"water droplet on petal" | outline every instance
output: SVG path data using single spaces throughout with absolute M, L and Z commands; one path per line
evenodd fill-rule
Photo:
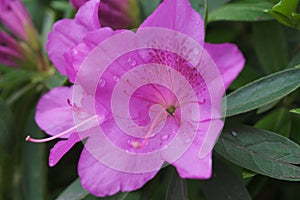
M 194 48 L 193 53 L 196 55 L 198 55 L 200 52 L 198 48 Z
M 199 104 L 204 104 L 206 101 L 206 99 L 202 98 L 203 99 L 199 99 Z
M 120 77 L 118 75 L 114 75 L 113 78 L 116 82 L 120 80 Z
M 169 137 L 169 135 L 167 134 L 163 134 L 165 135 L 162 135 L 161 139 L 163 140 L 167 140 Z
M 186 143 L 190 143 L 191 142 L 191 138 L 187 138 L 185 141 Z
M 132 144 L 132 140 L 130 139 L 129 138 L 127 142 L 130 146 Z
M 134 67 L 134 65 L 135 67 L 137 63 L 135 59 L 131 58 L 128 58 L 128 64 Z
M 100 79 L 99 82 L 99 86 L 103 88 L 106 84 L 106 81 L 104 79 Z

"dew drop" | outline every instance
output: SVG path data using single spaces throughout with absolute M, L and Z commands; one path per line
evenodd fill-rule
M 191 142 L 191 138 L 187 138 L 185 141 L 186 143 L 190 143 Z
M 199 49 L 198 48 L 194 48 L 193 51 L 194 54 L 197 55 L 200 53 Z
M 236 137 L 238 134 L 234 131 L 231 132 L 232 136 Z
M 134 67 L 134 65 L 135 67 L 137 63 L 135 59 L 131 58 L 128 58 L 128 64 Z
M 99 82 L 99 86 L 103 88 L 106 84 L 106 81 L 104 79 L 100 79 Z
M 199 99 L 199 104 L 204 104 L 206 101 L 206 99 L 202 98 L 203 99 Z
M 163 134 L 165 135 L 162 135 L 161 139 L 163 140 L 167 140 L 169 137 L 169 135 L 167 134 Z
M 116 82 L 120 80 L 120 77 L 118 75 L 114 75 L 113 78 Z

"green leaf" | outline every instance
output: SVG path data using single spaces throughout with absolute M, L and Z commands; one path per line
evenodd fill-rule
M 43 51 L 45 52 L 46 47 L 45 46 L 47 42 L 48 39 L 48 35 L 49 33 L 52 29 L 52 27 L 55 21 L 55 15 L 54 11 L 53 11 L 49 9 L 47 10 L 45 10 L 45 12 L 44 16 L 42 29 L 41 34 L 41 39 L 43 46 Z
M 144 19 L 150 15 L 155 9 L 159 4 L 162 1 L 160 0 L 150 0 L 152 1 L 146 0 L 139 0 L 139 2 L 142 12 L 142 18 Z
M 76 200 L 80 200 L 88 196 L 90 194 L 85 190 L 81 187 L 80 179 L 78 178 L 70 184 L 58 197 L 56 200 L 70 200 L 68 199 Z
M 299 29 L 300 21 L 299 15 L 300 14 L 296 13 L 298 4 L 298 0 L 282 0 L 280 1 L 270 9 L 269 9 L 265 11 L 272 15 L 281 23 L 287 26 L 297 28 Z
M 288 137 L 291 129 L 291 118 L 290 114 L 286 108 L 281 108 L 276 110 L 275 110 L 272 112 L 265 116 L 256 123 L 255 126 L 257 128 L 264 129 L 278 133 L 286 137 Z
M 295 55 L 294 55 L 289 63 L 288 67 L 291 68 L 296 66 L 300 64 L 300 52 L 299 52 Z
M 220 160 L 219 159 L 215 159 L 214 161 L 213 174 L 212 178 L 210 180 L 202 182 L 201 187 L 202 188 L 204 193 L 208 200 L 221 200 L 219 199 L 226 200 L 251 200 L 251 197 L 248 192 L 241 179 L 224 163 Z
M 300 85 L 300 69 L 293 68 L 295 69 L 290 69 L 275 73 L 257 80 L 229 94 L 226 99 L 227 103 L 226 112 L 226 116 L 231 116 L 247 112 L 253 110 L 276 100 L 280 99 L 285 96 L 297 89 Z
M 16 198 L 15 194 L 12 192 L 20 188 L 18 180 L 13 181 L 16 176 L 19 175 L 16 171 L 16 152 L 17 154 L 16 147 L 16 140 L 15 125 L 13 117 L 11 111 L 5 102 L 0 98 L 0 156 L 0 199 L 12 199 Z M 22 191 L 18 190 L 17 192 L 19 193 Z
M 257 175 L 258 174 L 254 172 L 246 169 L 243 169 L 242 173 L 242 177 L 243 179 L 250 178 Z
M 179 177 L 176 172 L 174 172 L 171 177 L 168 188 L 165 199 L 167 200 L 171 199 L 173 200 L 177 200 L 188 199 L 187 192 L 187 185 L 186 180 Z
M 233 82 L 230 86 L 230 89 L 233 90 L 237 89 L 251 82 L 252 82 L 260 77 L 258 73 L 252 68 L 249 66 L 245 66 L 241 73 L 239 75 Z
M 190 2 L 194 10 L 195 9 L 203 18 L 205 22 L 205 18 L 207 11 L 207 0 L 190 0 Z
M 279 24 L 275 22 L 260 22 L 253 24 L 253 33 L 254 45 L 257 56 L 262 66 L 265 73 L 268 74 L 284 69 L 288 62 L 288 57 L 287 42 L 283 32 L 283 30 Z M 269 33 L 272 32 L 272 34 Z
M 300 119 L 300 115 L 296 114 L 295 114 L 291 116 L 292 120 L 292 124 L 290 136 L 291 139 L 300 145 L 300 136 L 299 132 L 300 128 L 300 122 L 299 124 Z
M 230 1 L 231 0 L 208 0 L 207 2 L 208 6 L 208 10 L 209 12 L 216 9 L 226 3 Z
M 100 199 L 100 198 L 96 197 L 90 194 L 89 193 L 89 192 L 82 188 L 79 177 L 77 179 L 72 182 L 57 198 L 56 200 L 89 200 Z M 126 193 L 118 193 L 115 195 L 103 198 L 101 198 L 102 200 L 124 200 L 128 194 L 128 193 L 124 192 Z
M 51 89 L 56 87 L 61 86 L 67 81 L 67 77 L 61 74 L 56 70 L 55 70 L 54 74 L 50 76 L 50 77 L 46 79 L 45 83 L 48 89 Z
M 253 35 L 255 51 L 258 58 L 262 66 L 265 73 L 268 74 L 284 69 L 288 62 L 288 54 L 287 41 L 284 35 L 282 27 L 278 23 L 274 22 L 258 22 L 253 24 Z
M 300 146 L 287 138 L 272 132 L 245 126 L 240 126 L 233 129 L 225 129 L 215 147 L 216 152 L 218 153 L 228 160 L 254 172 L 278 179 L 292 181 L 300 181 L 300 166 L 296 166 L 300 164 Z
M 293 13 L 297 11 L 298 0 L 282 0 L 279 2 L 275 5 L 274 5 L 272 9 L 275 11 L 279 12 L 287 16 L 292 16 L 292 12 Z
M 272 102 L 265 105 L 261 107 L 257 110 L 257 114 L 261 114 L 265 112 L 270 110 L 276 106 L 280 100 L 276 100 Z
M 300 108 L 296 108 L 298 109 L 294 109 L 290 110 L 290 112 L 298 114 L 300 114 Z
M 221 21 L 221 20 L 232 21 L 254 21 L 271 20 L 272 18 L 271 16 L 263 12 L 264 10 L 272 7 L 272 3 L 268 2 L 269 1 L 255 0 L 238 0 L 240 1 L 236 1 L 225 4 L 217 9 L 211 12 L 208 17 L 208 22 Z
M 45 144 L 36 144 L 28 142 L 24 140 L 22 146 L 22 170 L 23 174 L 22 179 L 23 183 L 24 195 L 25 199 L 30 200 L 35 199 L 39 199 L 41 200 L 46 199 L 46 191 L 47 175 L 46 177 L 47 169 L 47 161 L 46 154 L 45 150 L 46 146 Z M 27 126 L 24 133 L 24 139 L 29 132 L 31 136 L 35 138 L 39 138 L 44 137 L 44 134 L 36 124 L 34 120 L 34 112 L 31 112 L 27 122 Z

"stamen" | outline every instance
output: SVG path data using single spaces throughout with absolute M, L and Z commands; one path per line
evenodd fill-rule
M 86 112 L 85 110 L 79 107 L 74 103 L 72 104 L 70 99 L 67 99 L 67 104 L 75 110 L 75 111 Z
M 32 138 L 28 135 L 25 140 L 31 142 L 37 143 L 41 143 L 48 142 L 63 136 L 73 131 L 89 122 L 97 118 L 99 116 L 95 115 L 83 121 L 77 125 L 63 132 L 51 137 L 43 139 L 36 139 Z
M 74 107 L 73 106 L 71 102 L 70 99 L 67 99 L 67 103 L 70 107 Z
M 157 122 L 159 118 L 161 115 L 162 114 L 166 111 L 165 110 L 161 110 L 158 115 L 157 115 L 153 121 L 153 122 L 150 127 L 145 137 L 141 143 L 137 141 L 133 141 L 131 145 L 133 145 L 131 146 L 137 149 L 144 147 L 148 142 L 149 139 L 154 129 L 157 124 Z

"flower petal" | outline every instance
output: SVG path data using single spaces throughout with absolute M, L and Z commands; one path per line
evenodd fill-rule
M 46 45 L 46 48 L 51 61 L 52 61 L 55 67 L 57 68 L 59 72 L 65 75 L 67 74 L 65 69 L 66 65 L 65 58 L 64 60 L 63 54 L 71 47 L 81 42 L 84 37 L 88 32 L 88 30 L 86 27 L 79 25 L 72 20 L 68 19 L 65 19 L 58 22 L 54 25 L 53 29 L 48 36 L 48 41 Z M 70 34 L 70 29 L 72 32 L 72 34 Z
M 153 172 L 143 173 L 128 173 L 115 170 L 109 167 L 104 165 L 96 159 L 89 153 L 87 149 L 84 148 L 81 155 L 78 165 L 78 172 L 83 188 L 90 192 L 92 194 L 97 196 L 102 197 L 109 195 L 112 195 L 120 191 L 123 192 L 132 191 L 141 188 L 145 183 L 151 179 L 156 175 L 157 171 Z
M 54 147 L 51 149 L 49 157 L 49 166 L 52 167 L 56 165 L 59 161 L 74 145 L 81 140 L 81 139 L 76 132 L 70 135 L 70 136 L 67 140 L 63 140 L 56 143 Z
M 245 63 L 245 60 L 242 54 L 236 45 L 228 43 L 220 44 L 213 44 L 205 43 L 205 48 L 212 58 L 216 64 L 223 78 L 225 87 L 227 88 L 238 75 L 241 71 L 242 70 Z
M 68 87 L 58 87 L 53 89 L 46 94 L 39 100 L 35 117 L 35 119 L 40 128 L 42 128 L 47 134 L 51 135 L 55 135 L 64 131 L 74 126 L 74 123 L 72 107 L 68 103 L 68 99 L 71 100 L 72 98 L 72 88 Z M 68 138 L 71 134 L 67 134 L 62 138 Z
M 66 72 L 70 81 L 75 83 L 76 76 L 80 66 L 82 64 L 86 57 L 92 50 L 95 46 L 99 44 L 103 41 L 111 36 L 114 32 L 112 29 L 108 28 L 103 28 L 90 32 L 83 38 L 83 42 L 76 45 L 68 50 L 64 53 L 64 57 L 66 62 Z
M 177 160 L 171 164 L 175 166 L 181 178 L 191 178 L 206 179 L 211 177 L 212 171 L 212 160 L 211 156 L 213 147 L 216 141 L 223 126 L 223 122 L 220 120 L 210 120 L 212 121 L 201 122 L 200 126 L 201 126 L 202 131 L 197 134 L 193 142 L 187 151 Z
M 191 6 L 189 0 L 164 0 L 154 12 L 154 13 L 147 18 L 139 28 L 146 27 L 159 27 L 171 29 L 175 31 L 178 31 L 187 35 L 191 37 L 201 44 L 205 43 L 204 42 L 204 23 L 202 18 Z
M 101 27 L 99 20 L 98 13 L 99 8 L 100 0 L 90 0 L 80 7 L 75 17 L 75 21 L 76 23 L 85 27 L 90 31 L 98 29 Z
M 27 29 L 29 25 L 32 28 L 30 16 L 28 12 L 25 7 L 20 0 L 10 1 L 12 0 L 3 0 L 1 1 L 0 2 L 0 20 L 6 27 L 8 29 L 14 34 L 23 39 L 23 40 L 27 40 L 28 38 L 26 31 L 26 27 Z

